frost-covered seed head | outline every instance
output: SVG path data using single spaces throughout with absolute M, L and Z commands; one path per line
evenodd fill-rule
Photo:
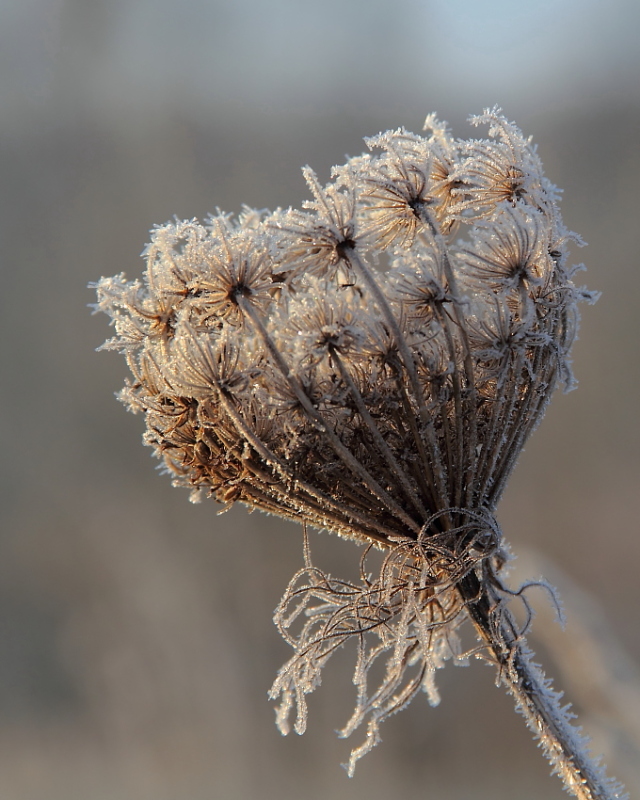
M 194 501 L 210 495 L 226 506 L 239 502 L 381 547 L 388 553 L 379 578 L 357 587 L 330 578 L 308 564 L 287 593 L 277 620 L 296 652 L 273 688 L 283 699 L 278 721 L 284 731 L 290 705 L 299 705 L 298 731 L 304 730 L 304 695 L 318 686 L 320 671 L 340 638 L 357 637 L 360 649 L 355 679 L 360 699 L 347 733 L 368 718 L 367 743 L 353 753 L 351 764 L 378 741 L 378 723 L 424 688 L 435 703 L 434 670 L 459 652 L 455 632 L 464 614 L 456 583 L 471 572 L 483 580 L 500 569 L 504 559 L 492 514 L 524 442 L 538 422 L 557 383 L 572 386 L 569 353 L 577 322 L 576 301 L 592 297 L 574 286 L 567 262 L 570 235 L 559 216 L 558 191 L 548 182 L 531 141 L 494 109 L 471 121 L 489 125 L 489 139 L 458 141 L 431 115 L 425 137 L 398 130 L 367 140 L 372 152 L 334 170 L 334 181 L 323 187 L 309 167 L 304 174 L 313 196 L 303 209 L 263 214 L 246 209 L 236 220 L 220 214 L 206 227 L 196 221 L 170 222 L 153 230 L 144 279 L 127 282 L 123 275 L 98 281 L 98 308 L 111 316 L 116 334 L 104 347 L 123 352 L 133 375 L 120 396 L 130 409 L 145 414 L 146 440 L 178 485 L 190 488 Z M 386 675 L 375 692 L 367 692 L 368 667 L 383 653 L 389 658 Z M 296 635 L 290 634 L 289 604 L 302 602 L 311 615 Z M 370 634 L 377 643 L 372 651 L 365 642 Z

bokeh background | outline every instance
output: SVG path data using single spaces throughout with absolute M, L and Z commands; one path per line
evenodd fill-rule
M 594 308 L 586 308 L 574 358 L 580 390 L 556 399 L 519 463 L 498 515 L 516 553 L 530 549 L 534 572 L 542 554 L 566 597 L 570 621 L 566 640 L 544 638 L 542 618 L 533 630 L 551 674 L 561 675 L 586 727 L 619 776 L 639 788 L 637 663 L 640 659 L 639 356 L 640 4 L 631 0 L 200 0 L 0 0 L 1 405 L 0 666 L 0 797 L 4 800 L 349 800 L 412 796 L 448 800 L 565 797 L 486 665 L 441 671 L 442 705 L 432 710 L 423 697 L 383 726 L 384 743 L 362 761 L 352 781 L 339 767 L 351 744 L 335 738 L 353 700 L 349 669 L 354 653 L 340 653 L 311 702 L 310 730 L 303 738 L 278 735 L 266 691 L 288 652 L 271 623 L 272 610 L 303 555 L 298 527 L 238 508 L 219 518 L 214 504 L 189 505 L 186 492 L 172 490 L 140 443 L 142 420 L 126 413 L 113 397 L 126 375 L 121 357 L 93 351 L 109 334 L 106 317 L 90 317 L 88 282 L 123 270 L 136 277 L 144 266 L 138 257 L 151 225 L 221 209 L 297 205 L 307 196 L 299 167 L 309 162 L 327 180 L 331 166 L 363 150 L 362 137 L 399 125 L 418 131 L 429 110 L 450 121 L 457 136 L 471 136 L 465 117 L 497 103 L 537 142 L 548 176 L 565 190 L 564 219 L 590 243 L 575 256 L 589 265 L 585 281 L 604 295 Z M 313 536 L 314 557 L 329 569 L 349 572 L 359 556 L 355 546 L 322 534 Z

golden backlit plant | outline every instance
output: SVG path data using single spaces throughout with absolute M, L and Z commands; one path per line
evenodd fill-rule
M 323 665 L 348 640 L 356 641 L 356 707 L 341 735 L 366 727 L 365 741 L 351 752 L 348 770 L 379 741 L 379 724 L 424 689 L 431 703 L 438 702 L 434 673 L 447 662 L 467 659 L 456 632 L 470 621 L 480 642 L 475 653 L 491 661 L 569 792 L 580 798 L 621 798 L 621 791 L 589 754 L 568 713 L 536 664 L 507 604 L 512 595 L 500 575 L 508 557 L 494 513 L 514 464 L 558 384 L 571 389 L 570 349 L 577 329 L 577 303 L 595 296 L 574 284 L 568 246 L 581 242 L 561 222 L 558 190 L 546 179 L 534 146 L 494 108 L 470 122 L 488 125 L 488 139 L 456 140 L 433 115 L 427 118 L 424 136 L 397 129 L 366 140 L 371 152 L 334 169 L 331 182 L 323 187 L 310 167 L 303 171 L 313 197 L 302 210 L 244 211 L 236 218 L 220 213 L 206 223 L 179 220 L 153 229 L 144 280 L 126 281 L 124 274 L 98 281 L 98 308 L 111 315 L 117 335 L 104 346 L 124 353 L 132 374 L 120 396 L 130 410 L 145 414 L 146 439 L 178 485 L 189 487 L 194 501 L 209 495 L 227 506 L 237 501 L 305 524 L 305 564 L 291 582 L 274 616 L 277 626 L 294 651 L 272 686 L 280 731 L 288 732 L 290 711 L 296 710 L 295 731 L 305 732 L 307 694 L 319 686 Z M 336 579 L 312 564 L 306 537 L 306 524 L 364 542 L 360 583 Z M 381 566 L 370 573 L 370 548 L 383 550 Z M 383 660 L 382 678 L 372 687 L 371 667 Z

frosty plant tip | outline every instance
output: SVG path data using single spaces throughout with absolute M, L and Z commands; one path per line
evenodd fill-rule
M 132 375 L 119 396 L 130 410 L 145 414 L 146 440 L 178 485 L 190 488 L 194 501 L 210 495 L 226 506 L 239 502 L 365 543 L 360 584 L 334 578 L 312 564 L 307 542 L 304 566 L 288 586 L 274 619 L 294 652 L 272 686 L 279 728 L 286 734 L 292 712 L 297 733 L 306 730 L 306 695 L 319 686 L 322 668 L 336 649 L 354 639 L 356 704 L 342 736 L 364 727 L 364 741 L 352 751 L 348 770 L 379 741 L 379 724 L 424 689 L 431 704 L 439 701 L 433 675 L 447 661 L 465 659 L 456 632 L 468 620 L 480 641 L 475 653 L 496 664 L 498 682 L 505 686 L 567 789 L 579 798 L 620 798 L 622 792 L 591 757 L 568 712 L 539 669 L 507 605 L 513 594 L 500 579 L 506 552 L 494 512 L 522 446 L 539 421 L 556 386 L 571 387 L 570 349 L 578 323 L 577 302 L 595 298 L 574 284 L 568 246 L 580 240 L 565 228 L 558 209 L 559 192 L 544 176 L 537 150 L 496 108 L 470 120 L 488 127 L 488 139 L 456 140 L 434 116 L 428 116 L 423 136 L 396 129 L 367 140 L 370 152 L 333 169 L 332 181 L 324 187 L 310 168 L 303 170 L 312 198 L 299 210 L 255 211 L 247 208 L 236 218 L 220 212 L 205 223 L 178 220 L 155 228 L 144 254 L 148 265 L 143 280 L 127 281 L 123 274 L 98 281 L 98 308 L 111 316 L 117 334 L 103 346 L 124 353 Z M 367 554 L 372 546 L 384 550 L 381 567 L 372 576 Z M 382 659 L 383 677 L 371 687 L 370 667 Z

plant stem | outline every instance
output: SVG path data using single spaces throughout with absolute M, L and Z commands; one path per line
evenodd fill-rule
M 539 742 L 555 773 L 562 780 L 566 790 L 580 800 L 623 800 L 628 797 L 621 785 L 606 776 L 605 770 L 589 752 L 586 739 L 570 721 L 573 716 L 566 705 L 560 703 L 562 694 L 553 690 L 540 667 L 532 661 L 533 655 L 509 611 L 501 600 L 498 590 L 482 585 L 476 574 L 472 571 L 457 584 L 478 634 L 486 644 L 498 667 L 498 680 L 515 700 L 517 709 L 524 717 L 527 725 Z

